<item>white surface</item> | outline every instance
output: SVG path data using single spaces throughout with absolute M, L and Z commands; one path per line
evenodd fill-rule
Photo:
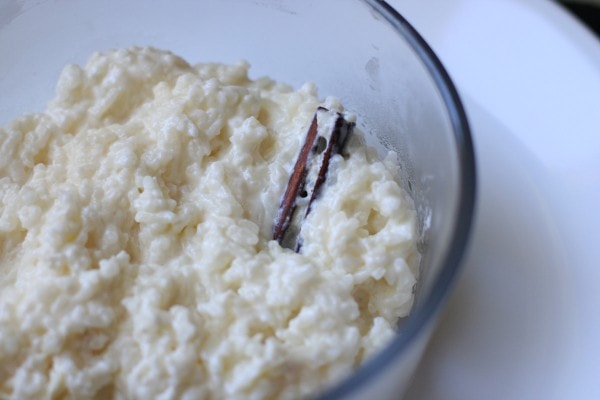
M 600 311 L 600 244 L 598 240 L 600 193 L 600 42 L 558 6 L 548 1 L 483 0 L 389 0 L 419 30 L 439 56 L 453 78 L 465 102 L 474 137 L 479 174 L 478 207 L 473 238 L 464 269 L 425 357 L 407 399 L 600 399 Z

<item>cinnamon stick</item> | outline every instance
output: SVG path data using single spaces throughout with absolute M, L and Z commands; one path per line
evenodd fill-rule
M 334 154 L 341 154 L 355 123 L 346 121 L 341 113 L 329 110 L 323 107 L 318 107 L 313 118 L 282 198 L 273 227 L 273 238 L 285 247 L 292 248 L 298 253 L 302 247 L 301 224 L 311 211 L 312 204 L 319 196 L 321 187 L 327 179 L 331 159 Z

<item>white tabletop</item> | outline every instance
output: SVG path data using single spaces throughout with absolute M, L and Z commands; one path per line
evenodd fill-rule
M 465 267 L 419 370 L 407 399 L 600 399 L 600 231 L 600 95 L 600 41 L 555 3 L 541 0 L 389 0 L 391 4 L 407 18 L 432 46 L 453 78 L 464 101 L 473 132 L 478 170 L 478 207 L 471 245 L 465 261 Z

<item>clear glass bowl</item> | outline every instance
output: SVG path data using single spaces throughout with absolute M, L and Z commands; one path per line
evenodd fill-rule
M 336 95 L 348 109 L 357 113 L 360 129 L 367 133 L 369 143 L 381 150 L 394 149 L 401 157 L 402 182 L 415 198 L 420 222 L 422 259 L 421 276 L 412 313 L 401 324 L 398 335 L 375 357 L 368 361 L 354 374 L 321 395 L 323 399 L 373 399 L 398 398 L 405 390 L 434 328 L 437 315 L 456 275 L 469 236 L 475 196 L 475 169 L 473 151 L 465 113 L 453 84 L 436 56 L 409 23 L 382 0 L 261 0 L 181 1 L 109 0 L 100 2 L 27 0 L 5 2 L 0 7 L 0 125 L 25 112 L 41 111 L 53 95 L 54 85 L 63 66 L 69 62 L 84 63 L 92 52 L 109 48 L 148 45 L 171 50 L 193 63 L 210 61 L 230 63 L 246 58 L 252 65 L 251 76 L 266 75 L 297 86 L 309 80 L 317 84 L 321 96 Z

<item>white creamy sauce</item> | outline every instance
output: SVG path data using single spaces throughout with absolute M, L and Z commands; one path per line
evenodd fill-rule
M 396 321 L 411 309 L 419 259 L 414 207 L 410 198 L 398 184 L 394 154 L 382 161 L 357 138 L 349 143 L 350 158 L 335 160 L 335 169 L 303 226 L 303 247 L 300 255 L 271 240 L 272 226 L 293 165 L 318 105 L 343 111 L 337 99 L 319 100 L 313 83 L 296 90 L 267 78 L 249 80 L 248 65 L 190 64 L 170 53 L 148 48 L 132 48 L 93 55 L 85 67 L 66 66 L 57 85 L 57 94 L 43 113 L 23 116 L 0 130 L 0 398 L 234 399 L 299 398 L 315 392 L 351 372 L 394 335 Z

